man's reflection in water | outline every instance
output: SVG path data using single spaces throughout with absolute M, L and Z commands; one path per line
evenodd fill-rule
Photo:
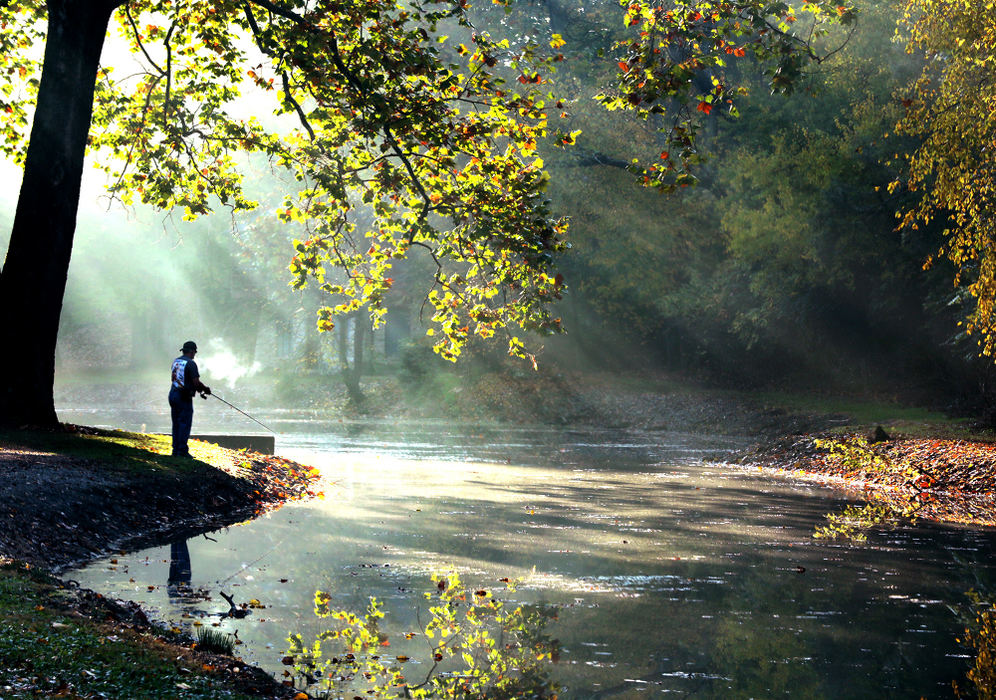
M 167 592 L 170 599 L 175 599 L 187 597 L 192 593 L 191 584 L 192 577 L 190 556 L 186 539 L 171 542 L 170 563 L 167 584 Z

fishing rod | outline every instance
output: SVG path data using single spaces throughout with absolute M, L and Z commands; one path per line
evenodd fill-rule
M 241 409 L 218 396 L 213 391 L 210 395 L 247 417 L 263 427 L 268 431 L 276 435 L 277 433 L 273 430 L 252 416 Z M 206 398 L 208 397 L 201 394 Z

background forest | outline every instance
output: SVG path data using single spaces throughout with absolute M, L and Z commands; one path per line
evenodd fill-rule
M 541 0 L 515 5 L 511 13 L 482 9 L 479 23 L 509 39 L 560 34 L 566 43 L 552 86 L 560 101 L 559 134 L 581 131 L 573 148 L 559 148 L 553 138 L 537 147 L 550 175 L 548 191 L 556 213 L 570 217 L 570 249 L 557 263 L 569 289 L 557 306 L 568 334 L 550 338 L 539 360 L 541 373 L 648 370 L 668 372 L 739 388 L 774 387 L 829 393 L 866 393 L 940 407 L 992 420 L 991 359 L 978 357 L 978 344 L 961 329 L 972 302 L 954 283 L 956 269 L 944 261 L 924 265 L 944 244 L 943 222 L 899 229 L 898 213 L 916 206 L 917 192 L 889 187 L 918 140 L 896 132 L 924 59 L 906 51 L 907 38 L 897 34 L 898 2 L 864 2 L 857 26 L 825 38 L 830 57 L 796 80 L 793 95 L 770 94 L 759 67 L 755 77 L 739 64 L 737 81 L 749 88 L 736 98 L 739 116 L 708 110 L 692 160 L 697 181 L 667 194 L 641 187 L 628 166 L 636 159 L 651 161 L 667 146 L 655 122 L 607 111 L 593 100 L 615 79 L 615 62 L 605 60 L 620 29 L 617 3 L 607 1 Z M 288 268 L 297 232 L 273 215 L 291 185 L 260 161 L 251 163 L 250 192 L 263 203 L 255 213 L 215 214 L 190 223 L 138 206 L 125 209 L 100 199 L 100 174 L 85 187 L 59 342 L 58 379 L 131 371 L 159 373 L 182 341 L 194 337 L 202 345 L 206 376 L 231 379 L 247 373 L 275 381 L 346 386 L 354 401 L 363 396 L 362 377 L 398 377 L 409 385 L 445 375 L 450 388 L 469 372 L 523 372 L 525 365 L 481 343 L 456 368 L 434 356 L 425 333 L 425 290 L 416 284 L 418 267 L 431 264 L 414 256 L 396 271 L 386 326 L 373 332 L 364 314 L 345 319 L 331 333 L 316 333 L 314 308 L 324 302 L 315 288 L 291 289 Z M 9 231 L 14 202 L 7 198 L 0 231 Z

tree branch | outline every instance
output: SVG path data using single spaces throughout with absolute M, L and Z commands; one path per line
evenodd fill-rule
M 315 132 L 300 103 L 292 94 L 289 73 L 285 70 L 281 72 L 284 97 L 284 101 L 292 106 L 303 128 L 308 132 L 310 141 L 314 141 L 316 137 Z M 265 43 L 263 34 L 253 14 L 250 0 L 245 0 L 243 4 L 244 13 L 258 47 L 265 55 L 270 55 Z
M 419 221 L 423 221 L 427 218 L 431 205 L 431 201 L 416 173 L 409 157 L 400 147 L 390 125 L 384 124 L 382 130 L 386 141 L 403 165 L 413 185 L 423 202 L 423 206 L 419 215 Z M 331 59 L 336 68 L 358 95 L 365 95 L 367 91 L 359 77 L 346 65 L 341 54 L 335 33 L 330 30 L 328 36 L 331 47 Z M 311 31 L 317 32 L 321 30 L 303 17 L 268 0 L 244 0 L 248 14 L 251 15 L 250 4 L 259 6 L 278 16 L 283 17 Z M 406 237 L 408 244 L 413 241 L 415 233 L 413 228 Z M 302 112 L 296 102 L 292 101 L 300 116 Z M 285 74 L 285 90 L 289 82 Z M 309 132 L 314 138 L 314 133 L 308 127 Z
M 166 51 L 166 73 L 165 75 L 166 81 L 163 106 L 163 127 L 165 131 L 168 127 L 168 116 L 170 108 L 172 69 L 172 53 L 170 45 L 170 40 L 177 25 L 175 20 L 171 25 L 164 39 L 164 47 Z
M 628 168 L 631 164 L 630 162 L 610 156 L 598 151 L 591 151 L 587 149 L 577 149 L 578 158 L 576 160 L 576 166 L 592 166 L 599 165 L 624 169 Z
M 129 5 L 125 3 L 124 8 L 126 17 L 133 31 L 136 43 L 141 52 L 152 67 L 162 75 L 165 75 L 165 71 L 154 61 L 147 51 L 141 39 L 141 34 L 135 21 L 131 13 Z

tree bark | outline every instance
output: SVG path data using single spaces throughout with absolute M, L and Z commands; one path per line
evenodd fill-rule
M 354 406 L 361 407 L 364 401 L 364 397 L 360 386 L 361 368 L 356 364 L 358 360 L 362 365 L 362 313 L 356 313 L 341 320 L 338 326 L 337 351 L 341 368 L 341 377 L 350 400 Z M 349 322 L 353 322 L 353 362 L 350 364 L 348 342 L 349 338 L 348 327 Z
M 368 326 L 369 322 L 366 316 L 359 312 L 355 317 L 354 324 L 354 346 L 353 371 L 357 387 L 359 387 L 359 383 L 366 370 L 365 363 L 365 352 Z
M 112 12 L 126 0 L 48 0 L 48 28 L 43 69 L 24 169 L 24 174 L 6 259 L 0 274 L 0 326 L 3 330 L 3 341 L 0 345 L 0 366 L 5 367 L 0 387 L 0 425 L 57 425 L 53 394 L 56 343 L 75 230 L 86 144 L 92 116 L 94 88 L 103 43 Z

